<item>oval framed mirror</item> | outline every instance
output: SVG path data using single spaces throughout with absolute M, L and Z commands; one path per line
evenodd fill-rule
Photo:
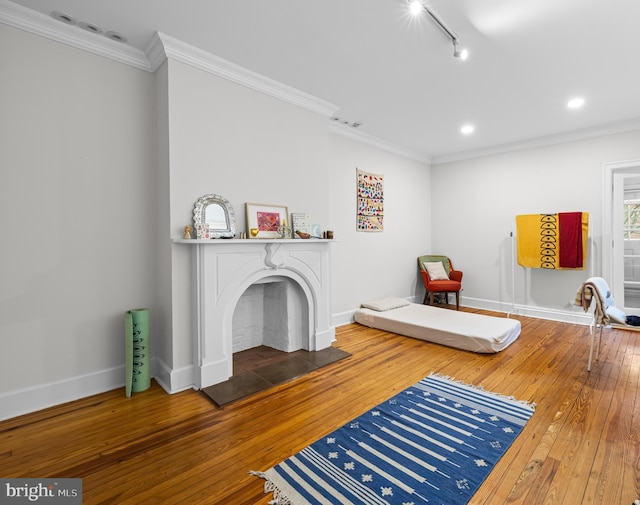
M 196 201 L 193 212 L 193 216 L 194 224 L 197 230 L 198 224 L 209 224 L 209 234 L 211 238 L 235 238 L 235 217 L 233 208 L 228 200 L 219 195 L 209 194 L 201 197 Z

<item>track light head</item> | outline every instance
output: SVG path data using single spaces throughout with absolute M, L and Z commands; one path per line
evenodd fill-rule
M 459 58 L 463 61 L 465 61 L 468 57 L 469 53 L 467 49 L 463 47 L 459 47 L 456 39 L 453 43 L 454 47 L 454 54 L 453 52 L 454 57 Z

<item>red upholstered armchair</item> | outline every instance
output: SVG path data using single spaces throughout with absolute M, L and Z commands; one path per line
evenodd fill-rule
M 459 310 L 459 294 L 461 290 L 461 283 L 463 275 L 462 271 L 454 270 L 450 259 L 445 256 L 426 255 L 418 257 L 419 271 L 426 291 L 423 304 L 427 304 L 427 298 L 429 298 L 429 304 L 434 305 L 434 293 L 444 293 L 446 297 L 446 302 L 448 305 L 448 293 L 455 293 L 456 297 L 456 309 Z

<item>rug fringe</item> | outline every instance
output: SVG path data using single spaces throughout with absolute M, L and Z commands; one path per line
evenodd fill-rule
M 492 391 L 487 391 L 480 385 L 469 384 L 462 381 L 449 376 L 438 373 L 431 372 L 429 376 L 430 377 L 434 376 L 440 378 L 471 388 L 476 389 L 490 395 L 501 398 L 506 399 L 524 406 L 526 406 L 535 411 L 537 404 L 533 402 L 529 402 L 525 400 L 519 400 L 512 396 L 503 395 Z
M 269 493 L 273 493 L 273 499 L 267 503 L 270 505 L 294 505 L 286 495 L 271 481 L 266 473 L 257 471 L 249 471 L 248 473 L 251 475 L 256 476 L 265 480 L 264 489 L 265 494 Z

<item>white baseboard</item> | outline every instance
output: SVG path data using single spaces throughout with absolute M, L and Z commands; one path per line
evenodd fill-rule
M 505 303 L 475 298 L 461 297 L 460 304 L 468 307 L 505 313 L 509 315 L 517 315 L 561 322 L 586 325 L 590 325 L 593 319 L 592 313 L 585 313 L 581 308 L 567 305 L 568 309 L 557 309 Z
M 93 373 L 41 385 L 0 394 L 0 421 L 76 400 L 115 389 L 122 388 L 122 394 L 125 395 L 125 369 L 123 365 Z M 188 366 L 172 371 L 163 361 L 157 358 L 152 358 L 150 365 L 151 376 L 166 392 L 170 394 L 189 389 L 194 387 L 194 366 Z
M 197 389 L 195 384 L 196 370 L 195 365 L 190 365 L 176 369 L 172 369 L 159 358 L 155 358 L 155 369 L 154 378 L 158 383 L 167 393 L 172 394 L 189 389 Z
M 332 323 L 334 327 L 342 326 L 354 322 L 354 316 L 355 310 L 351 310 L 332 315 Z
M 124 365 L 93 373 L 10 392 L 0 395 L 0 420 L 7 419 L 90 396 L 122 387 L 125 396 L 124 384 L 125 372 Z
M 0 394 L 0 421 L 119 388 L 123 388 L 124 396 L 124 365 L 93 373 L 23 389 Z M 577 324 L 588 325 L 592 324 L 592 313 L 585 313 L 577 307 L 563 310 L 511 304 L 487 300 L 463 297 L 460 304 L 468 307 L 494 311 L 503 313 Z M 171 368 L 158 358 L 151 358 L 151 375 L 166 392 L 171 394 L 190 389 L 197 389 L 198 366 L 190 365 L 175 369 Z M 336 327 L 352 323 L 356 309 L 332 314 L 332 324 Z M 413 297 L 407 299 L 413 302 Z

